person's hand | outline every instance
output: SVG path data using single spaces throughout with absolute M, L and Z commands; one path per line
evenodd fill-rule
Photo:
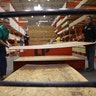
M 12 46 L 9 42 L 8 46 L 11 47 Z
M 8 48 L 12 46 L 10 43 L 6 43 L 5 47 L 6 46 Z
M 6 47 L 9 48 L 9 45 L 6 44 Z

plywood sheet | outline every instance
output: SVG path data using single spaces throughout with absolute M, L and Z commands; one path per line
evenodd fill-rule
M 32 56 L 34 57 L 30 56 L 28 57 L 20 57 L 17 59 L 13 61 L 52 61 L 57 60 L 55 61 L 59 60 L 57 61 L 62 60 L 81 60 L 81 59 L 75 56 Z
M 37 67 L 39 66 L 26 65 L 28 66 L 25 66 L 21 68 L 8 77 L 6 80 L 11 81 L 34 81 L 38 82 L 39 81 L 44 82 L 59 81 L 59 82 L 62 81 L 68 82 L 73 81 L 88 81 L 85 78 L 72 68 L 70 66 L 66 65 L 57 65 L 59 66 L 55 65 L 56 66 L 52 65 L 45 65 L 44 67 L 44 64 L 42 68 L 42 66 Z M 27 88 L 21 87 L 0 87 L 0 94 L 4 94 L 3 95 L 4 96 L 96 96 L 96 89 L 94 88 L 36 88 L 38 87 L 33 88 L 25 87 Z M 3 96 L 1 95 L 0 95 L 1 96 Z
M 26 46 L 15 46 L 8 48 L 11 49 L 42 49 L 55 48 L 62 48 L 69 47 L 80 46 L 85 45 L 96 44 L 96 42 L 64 42 L 66 43 L 53 44 L 40 45 Z

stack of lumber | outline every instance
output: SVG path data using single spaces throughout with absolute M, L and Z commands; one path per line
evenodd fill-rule
M 49 43 L 51 39 L 55 38 L 54 28 L 49 26 L 39 26 L 41 27 L 33 26 L 29 26 L 29 33 L 30 41 L 30 45 L 44 44 L 48 43 L 48 41 Z

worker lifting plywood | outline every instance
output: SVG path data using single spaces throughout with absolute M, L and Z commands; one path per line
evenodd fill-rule
M 42 65 L 44 66 L 40 65 L 38 66 L 26 65 L 10 75 L 5 81 L 7 80 L 8 81 L 21 81 L 26 82 L 24 81 L 31 82 L 69 82 L 80 81 L 78 82 L 82 81 L 86 81 L 87 83 L 87 81 L 84 77 L 71 67 L 68 65 Z M 96 89 L 94 88 L 82 88 L 84 87 L 80 88 L 78 87 L 70 88 L 72 87 L 68 88 L 60 87 L 62 88 L 50 87 L 46 88 L 42 87 L 43 88 L 37 87 L 0 87 L 0 94 L 2 94 L 2 96 L 54 96 L 52 95 L 57 96 L 95 96 L 96 94 Z

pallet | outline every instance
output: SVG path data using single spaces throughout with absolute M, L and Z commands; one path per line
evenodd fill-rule
M 30 82 L 28 81 L 41 82 L 50 82 L 55 81 L 60 82 L 64 81 L 62 82 L 79 81 L 87 81 L 83 76 L 71 67 L 68 65 L 45 65 L 41 66 L 43 65 L 36 66 L 30 65 L 26 65 L 10 75 L 5 81 L 7 80 L 8 81 L 25 81 Z M 96 96 L 96 89 L 94 88 L 76 88 L 78 87 L 74 88 L 52 88 L 48 87 L 48 88 L 26 87 L 27 88 L 23 87 L 0 87 L 0 96 Z
M 14 60 L 13 67 L 14 71 L 18 69 L 26 64 L 68 64 L 74 68 L 77 69 L 84 69 L 85 67 L 85 60 L 83 59 L 77 58 L 79 57 L 71 56 L 32 56 L 34 57 L 30 56 L 32 57 L 28 56 L 30 57 L 19 57 L 18 59 Z

